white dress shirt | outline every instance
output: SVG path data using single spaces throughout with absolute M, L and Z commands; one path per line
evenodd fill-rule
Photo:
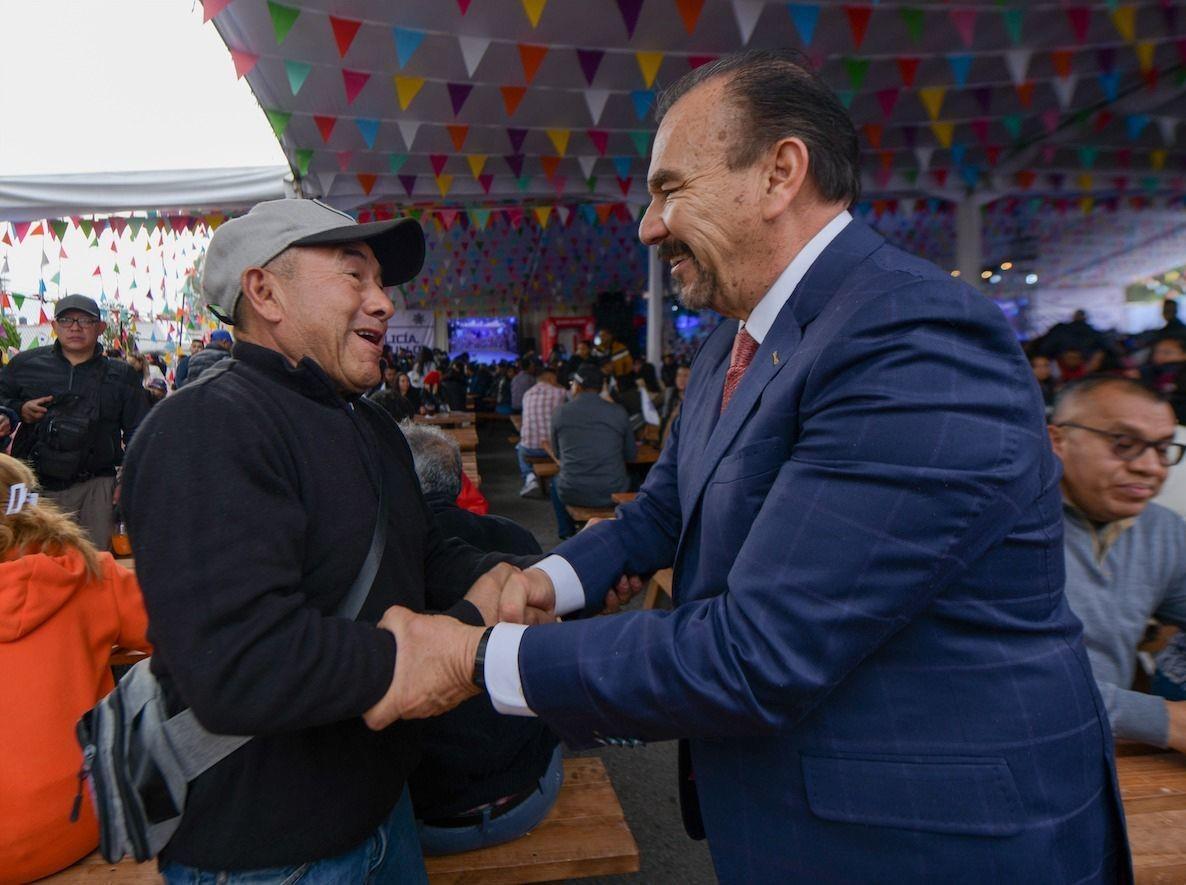
M 823 251 L 851 220 L 850 212 L 842 210 L 809 241 L 792 260 L 741 325 L 760 345 L 769 332 L 779 314 L 808 270 Z M 495 709 L 506 715 L 535 716 L 525 701 L 518 665 L 519 649 L 523 633 L 528 628 L 524 625 L 500 624 L 493 629 L 487 646 L 484 671 L 487 690 Z M 568 561 L 558 555 L 550 555 L 534 566 L 549 575 L 555 590 L 557 615 L 564 615 L 583 609 L 586 603 L 584 589 L 576 572 Z

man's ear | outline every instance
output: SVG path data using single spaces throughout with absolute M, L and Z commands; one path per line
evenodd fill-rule
M 1059 427 L 1048 423 L 1047 428 L 1051 443 L 1054 452 L 1061 460 L 1063 456 L 1063 449 L 1065 442 L 1064 428 Z
M 245 270 L 241 276 L 241 284 L 242 298 L 246 299 L 254 313 L 266 322 L 275 323 L 281 320 L 285 311 L 277 296 L 280 292 L 280 282 L 276 275 L 261 267 L 253 267 Z
M 782 214 L 799 195 L 807 178 L 809 163 L 809 153 L 806 145 L 801 138 L 794 137 L 781 139 L 773 148 L 772 159 L 769 164 L 765 190 L 763 197 L 763 216 L 765 220 L 772 220 Z

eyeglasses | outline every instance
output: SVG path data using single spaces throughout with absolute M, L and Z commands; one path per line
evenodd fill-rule
M 76 326 L 84 329 L 88 329 L 100 322 L 98 319 L 90 317 L 80 317 L 74 316 L 72 317 L 61 317 L 56 319 L 57 324 L 62 327 L 67 328 Z
M 1131 462 L 1140 458 L 1148 448 L 1156 450 L 1160 463 L 1164 466 L 1174 466 L 1181 462 L 1186 451 L 1186 446 L 1169 440 L 1150 441 L 1127 434 L 1107 431 L 1071 422 L 1065 422 L 1054 425 L 1058 427 L 1068 427 L 1085 430 L 1110 439 L 1112 453 L 1121 460 Z

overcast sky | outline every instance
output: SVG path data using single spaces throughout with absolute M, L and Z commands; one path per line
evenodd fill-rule
M 53 173 L 285 165 L 285 158 L 245 80 L 236 80 L 231 59 L 212 22 L 203 24 L 201 5 L 191 0 L 0 0 L 0 176 Z

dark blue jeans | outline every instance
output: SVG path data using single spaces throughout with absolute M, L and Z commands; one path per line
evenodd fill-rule
M 563 540 L 572 536 L 576 531 L 576 526 L 559 495 L 557 481 L 554 476 L 550 484 L 550 495 L 556 518 L 558 537 Z
M 161 872 L 168 885 L 321 885 L 389 885 L 428 885 L 409 794 L 406 787 L 399 801 L 384 824 L 356 848 L 334 857 L 292 866 L 244 871 L 220 871 L 202 870 L 173 863 L 163 866 Z
M 421 846 L 425 854 L 432 856 L 465 852 L 513 840 L 523 835 L 539 824 L 555 804 L 563 779 L 563 766 L 560 746 L 557 746 L 548 767 L 540 778 L 537 791 L 505 814 L 491 820 L 491 809 L 483 810 L 481 822 L 468 827 L 434 827 L 421 824 L 419 831 Z

